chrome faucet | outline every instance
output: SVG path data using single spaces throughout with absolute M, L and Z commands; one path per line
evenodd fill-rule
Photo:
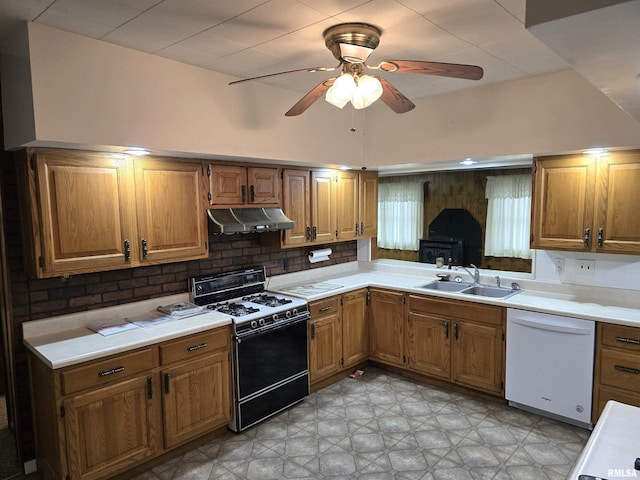
M 499 288 L 501 287 L 501 283 L 499 275 L 496 275 L 495 278 L 496 282 L 496 286 Z
M 471 277 L 473 280 L 474 284 L 479 284 L 480 280 L 480 273 L 478 268 L 474 264 L 470 264 L 470 266 L 474 268 L 474 272 L 473 273 L 465 267 L 464 266 L 460 266 L 456 267 L 456 270 L 461 269 L 465 270 Z

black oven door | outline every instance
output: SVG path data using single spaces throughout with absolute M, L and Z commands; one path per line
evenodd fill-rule
M 308 370 L 307 339 L 307 322 L 309 315 L 305 314 L 285 324 L 260 332 L 254 333 L 234 339 L 236 367 L 236 400 L 241 401 L 246 398 L 268 389 Z

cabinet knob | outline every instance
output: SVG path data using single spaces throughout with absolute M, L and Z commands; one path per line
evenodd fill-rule
M 584 246 L 585 248 L 589 248 L 590 247 L 591 237 L 591 233 L 590 228 L 587 227 L 585 230 L 584 235 Z

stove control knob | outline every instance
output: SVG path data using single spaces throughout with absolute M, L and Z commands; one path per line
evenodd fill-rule
M 265 320 L 261 318 L 261 319 L 258 320 L 258 322 L 260 326 L 264 326 L 265 324 Z
M 287 318 L 291 318 L 292 314 L 292 311 L 289 310 L 285 312 L 286 319 Z
M 257 322 L 254 320 L 250 322 L 250 325 L 252 329 L 258 328 L 257 327 Z
M 292 312 L 294 316 L 298 315 L 298 309 L 296 308 L 295 307 L 292 311 Z
M 280 319 L 279 318 L 278 314 L 273 314 L 272 317 L 273 321 L 276 322 Z

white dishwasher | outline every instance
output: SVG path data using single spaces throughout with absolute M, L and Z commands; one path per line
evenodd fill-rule
M 593 321 L 508 308 L 507 313 L 506 372 L 505 396 L 510 405 L 554 417 L 581 426 L 592 428 L 591 415 L 595 337 L 595 322 Z

